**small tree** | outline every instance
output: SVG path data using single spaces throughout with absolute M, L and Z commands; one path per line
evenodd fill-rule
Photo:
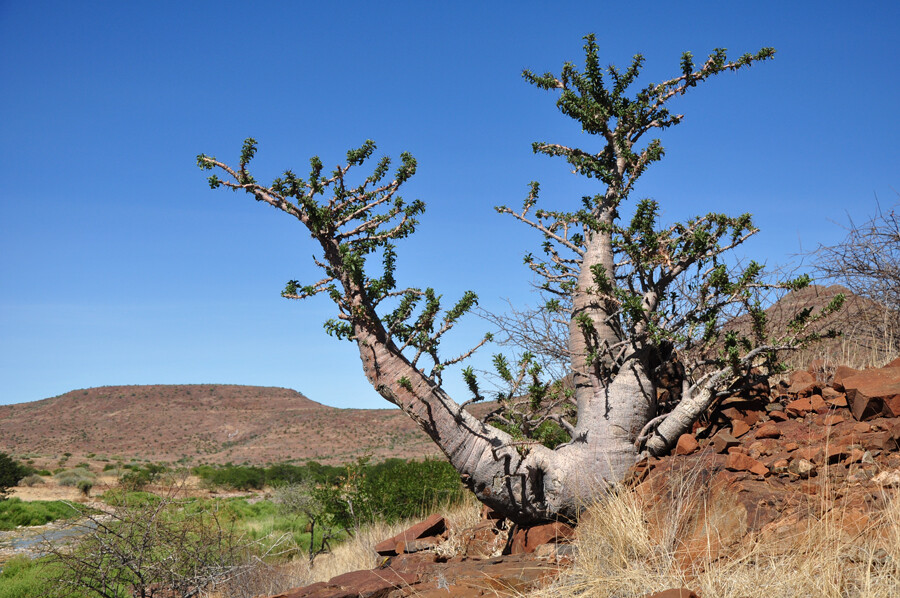
M 820 246 L 813 254 L 820 277 L 847 286 L 855 295 L 869 299 L 884 309 L 876 315 L 869 312 L 869 316 L 875 315 L 878 321 L 868 322 L 880 331 L 889 351 L 900 351 L 900 201 L 887 212 L 878 207 L 876 215 L 860 225 L 850 220 L 846 228 L 847 234 L 841 243 L 829 246 Z
M 313 483 L 305 482 L 281 485 L 275 489 L 273 500 L 278 506 L 280 512 L 295 519 L 302 517 L 306 519 L 310 536 L 308 548 L 308 558 L 311 566 L 317 556 L 330 550 L 329 542 L 334 536 L 333 532 L 332 519 L 324 503 L 322 494 Z M 317 547 L 316 542 L 317 527 L 321 536 Z
M 87 509 L 78 525 L 86 532 L 72 547 L 48 542 L 44 549 L 63 569 L 59 595 L 67 595 L 73 590 L 104 598 L 169 596 L 181 598 L 193 597 L 241 572 L 250 565 L 245 559 L 251 544 L 235 530 L 233 523 L 221 520 L 215 511 L 205 510 L 197 512 L 188 510 L 174 493 L 161 497 L 136 499 L 123 496 L 110 512 L 101 514 Z
M 296 300 L 324 293 L 336 303 L 339 317 L 326 323 L 328 333 L 357 343 L 365 373 L 374 389 L 413 418 L 438 445 L 479 500 L 520 523 L 576 516 L 578 509 L 609 484 L 616 483 L 642 455 L 664 455 L 718 396 L 744 381 L 754 367 L 772 365 L 774 352 L 803 342 L 800 330 L 809 313 L 798 318 L 785 338 L 768 338 L 758 292 L 766 286 L 759 263 L 737 266 L 726 254 L 757 232 L 749 213 L 735 217 L 712 213 L 680 223 L 661 225 L 656 201 L 640 200 L 628 222 L 620 213 L 641 175 L 664 154 L 659 139 L 642 142 L 646 133 L 680 124 L 683 115 L 670 112 L 667 104 L 720 73 L 739 70 L 774 56 L 770 47 L 729 62 L 725 50 L 717 49 L 698 67 L 689 52 L 682 55 L 680 75 L 629 94 L 644 60 L 638 54 L 627 69 L 601 68 L 594 36 L 586 37 L 584 73 L 566 62 L 560 75 L 523 73 L 528 83 L 559 94 L 556 106 L 602 142 L 597 153 L 547 142 L 534 143 L 534 152 L 565 158 L 574 171 L 600 183 L 600 191 L 572 211 L 537 208 L 539 185 L 534 182 L 521 210 L 498 207 L 541 233 L 543 255 L 525 257 L 549 299 L 541 309 L 566 320 L 570 384 L 544 378 L 536 356 L 494 357 L 498 373 L 509 386 L 501 400 L 527 396 L 527 406 L 564 429 L 569 440 L 552 448 L 511 428 L 542 434 L 527 416 L 516 419 L 505 430 L 479 421 L 441 387 L 444 369 L 465 359 L 491 337 L 458 356 L 441 357 L 440 341 L 478 301 L 470 291 L 448 308 L 435 289 L 397 286 L 395 242 L 414 232 L 424 203 L 403 201 L 398 191 L 417 169 L 413 156 L 404 153 L 391 180 L 389 157 L 381 158 L 370 175 L 353 177 L 376 150 L 373 141 L 347 153 L 347 163 L 326 174 L 319 157 L 312 158 L 310 174 L 303 179 L 290 170 L 267 186 L 257 182 L 247 169 L 258 148 L 254 139 L 245 141 L 237 168 L 204 154 L 197 157 L 199 166 L 226 174 L 226 181 L 211 175 L 210 186 L 241 190 L 299 220 L 322 249 L 314 259 L 325 275 L 310 285 L 291 280 L 281 295 Z M 715 346 L 719 352 L 686 367 L 679 401 L 662 412 L 657 401 L 655 369 L 670 358 L 676 346 L 687 356 Z M 753 313 L 755 325 L 751 335 L 719 334 L 721 321 L 741 310 Z M 462 370 L 475 401 L 484 398 L 472 369 Z M 567 419 L 558 409 L 570 401 L 573 411 Z M 793 289 L 807 283 L 803 278 L 780 287 Z
M 9 489 L 16 486 L 28 473 L 24 467 L 18 462 L 5 453 L 0 452 L 0 501 L 7 498 Z

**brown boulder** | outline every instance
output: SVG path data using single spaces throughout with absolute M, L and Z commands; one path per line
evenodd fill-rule
M 764 464 L 749 456 L 739 453 L 730 453 L 727 458 L 725 465 L 726 469 L 734 471 L 747 471 L 758 475 L 763 476 L 769 473 L 768 469 Z
M 815 383 L 815 379 L 814 375 L 807 371 L 799 370 L 789 373 L 788 379 L 790 386 Z
M 811 411 L 813 411 L 813 406 L 811 401 L 808 397 L 797 399 L 788 403 L 785 408 L 787 415 L 794 417 L 802 417 Z
M 406 587 L 418 581 L 420 575 L 412 573 L 401 573 L 388 569 L 376 569 L 349 572 L 333 578 L 327 582 L 320 582 L 309 586 L 293 589 L 270 598 L 380 598 L 387 595 L 391 590 Z
M 734 420 L 732 423 L 731 433 L 734 438 L 739 438 L 748 432 L 752 428 L 745 421 L 741 420 Z
M 699 444 L 693 434 L 684 434 L 679 437 L 676 445 L 675 452 L 676 455 L 689 455 L 699 449 Z
M 832 385 L 834 389 L 840 392 L 844 392 L 845 388 L 843 384 L 843 379 L 862 373 L 862 370 L 857 370 L 847 366 L 841 365 L 836 368 L 833 378 Z
M 537 547 L 544 544 L 566 542 L 570 541 L 574 536 L 575 532 L 572 527 L 562 522 L 553 522 L 550 523 L 517 530 L 513 537 L 510 552 L 512 554 L 526 554 L 534 552 Z
M 857 420 L 863 421 L 883 415 L 890 417 L 897 417 L 900 413 L 900 368 L 890 367 L 891 368 L 871 369 L 843 378 L 842 383 L 846 393 L 851 412 Z
M 778 427 L 774 424 L 770 423 L 763 426 L 756 432 L 756 439 L 775 439 L 780 438 L 781 432 Z
M 386 556 L 393 556 L 399 554 L 397 549 L 398 545 L 402 545 L 408 542 L 431 536 L 436 536 L 442 534 L 446 531 L 446 521 L 442 516 L 435 514 L 395 536 L 379 543 L 375 546 L 375 550 L 379 555 Z
M 721 429 L 713 437 L 710 442 L 715 452 L 720 454 L 725 452 L 732 447 L 738 446 L 740 442 L 730 434 Z

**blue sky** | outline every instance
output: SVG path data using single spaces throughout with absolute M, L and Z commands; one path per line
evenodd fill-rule
M 319 2 L 35 2 L 0 2 L 0 404 L 32 401 L 79 388 L 113 384 L 228 383 L 291 387 L 320 402 L 343 407 L 387 407 L 365 383 L 354 346 L 326 336 L 320 324 L 334 312 L 326 299 L 296 303 L 278 297 L 287 279 L 314 280 L 311 239 L 294 221 L 244 195 L 210 191 L 194 157 L 203 152 L 235 162 L 244 137 L 258 139 L 257 178 L 269 180 L 288 167 L 302 172 L 313 154 L 334 167 L 349 149 L 372 137 L 383 154 L 414 153 L 420 168 L 404 195 L 429 205 L 416 236 L 400 245 L 401 283 L 435 287 L 449 298 L 473 288 L 487 308 L 501 309 L 504 298 L 527 303 L 530 280 L 521 256 L 541 240 L 491 208 L 499 204 L 519 205 L 531 180 L 541 181 L 543 201 L 566 207 L 597 188 L 569 173 L 564 162 L 531 154 L 532 140 L 598 147 L 555 108 L 552 94 L 534 89 L 521 79 L 522 68 L 558 72 L 564 60 L 582 61 L 582 36 L 595 31 L 605 62 L 625 65 L 639 51 L 647 58 L 642 84 L 675 75 L 684 49 L 700 57 L 722 46 L 735 55 L 773 45 L 777 59 L 739 73 L 720 76 L 673 104 L 687 119 L 661 135 L 668 156 L 643 177 L 634 196 L 658 199 L 669 221 L 708 211 L 753 212 L 762 232 L 741 251 L 776 266 L 801 251 L 840 240 L 847 216 L 861 220 L 874 212 L 876 195 L 886 205 L 897 200 L 900 128 L 897 117 L 900 8 L 893 2 L 641 2 L 344 2 L 337 6 Z M 486 325 L 474 317 L 455 335 L 458 348 L 481 336 Z M 464 394 L 455 374 L 450 374 L 450 392 Z

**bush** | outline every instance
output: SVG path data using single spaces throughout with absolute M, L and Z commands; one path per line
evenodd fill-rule
M 143 467 L 136 465 L 125 465 L 124 468 L 130 471 L 120 476 L 119 481 L 120 485 L 131 491 L 139 491 L 143 489 L 148 485 L 157 481 L 163 473 L 167 471 L 163 465 L 149 464 Z
M 435 460 L 415 461 L 406 461 L 399 459 L 389 459 L 379 464 L 370 465 L 367 459 L 361 459 L 348 467 L 341 487 L 320 487 L 317 492 L 328 513 L 336 524 L 348 529 L 379 520 L 383 520 L 390 523 L 403 519 L 418 517 L 440 505 L 458 504 L 466 494 L 457 473 L 448 462 Z
M 235 529 L 223 524 L 215 512 L 208 509 L 195 513 L 187 512 L 184 501 L 176 500 L 174 496 L 165 496 L 154 502 L 119 504 L 110 513 L 99 514 L 87 513 L 83 528 L 86 533 L 74 546 L 51 545 L 49 549 L 52 559 L 64 569 L 60 578 L 65 587 L 87 588 L 94 594 L 104 596 L 125 596 L 121 590 L 127 588 L 136 596 L 153 596 L 159 588 L 165 588 L 167 596 L 192 596 L 212 588 L 219 582 L 232 576 L 244 566 L 243 557 L 255 548 L 255 544 L 245 541 Z
M 208 486 L 229 488 L 239 490 L 261 489 L 266 486 L 276 486 L 309 482 L 317 484 L 326 484 L 339 478 L 344 472 L 344 468 L 324 465 L 318 463 L 314 461 L 310 461 L 302 466 L 283 463 L 263 468 L 248 466 L 237 466 L 230 464 L 218 467 L 207 465 L 202 465 L 194 468 L 192 472 L 203 480 Z
M 75 468 L 75 469 L 63 471 L 53 476 L 59 485 L 69 487 L 78 487 L 80 483 L 86 481 L 93 484 L 95 478 L 94 474 L 83 468 Z
M 90 491 L 93 487 L 93 482 L 86 480 L 80 480 L 77 484 L 78 490 L 86 497 L 90 495 Z
M 0 598 L 45 598 L 51 595 L 62 572 L 60 567 L 51 563 L 46 559 L 33 560 L 21 555 L 12 558 L 4 564 L 0 576 Z M 67 597 L 72 598 L 82 598 L 86 595 L 78 591 L 67 591 Z
M 44 479 L 39 475 L 35 474 L 31 474 L 26 476 L 20 480 L 19 485 L 23 486 L 32 487 L 38 484 L 44 484 Z
M 6 498 L 9 488 L 15 487 L 24 476 L 28 473 L 22 465 L 5 453 L 0 453 L 0 501 Z
M 42 525 L 60 519 L 68 519 L 76 516 L 80 513 L 68 503 L 61 501 L 34 501 L 24 502 L 17 498 L 11 498 L 0 503 L 0 530 L 12 530 L 20 526 L 31 526 Z

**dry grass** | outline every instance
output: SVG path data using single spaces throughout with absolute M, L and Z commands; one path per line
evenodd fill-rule
M 663 589 L 689 587 L 705 598 L 776 598 L 802 596 L 845 598 L 881 598 L 900 596 L 900 497 L 885 495 L 888 506 L 859 532 L 850 533 L 842 512 L 821 507 L 822 516 L 809 518 L 786 534 L 771 533 L 742 538 L 735 537 L 731 505 L 728 500 L 710 500 L 707 491 L 683 479 L 673 490 L 674 499 L 663 513 L 649 507 L 646 499 L 633 490 L 624 491 L 590 507 L 587 519 L 579 527 L 574 565 L 553 585 L 535 593 L 533 597 L 567 596 L 637 598 Z

